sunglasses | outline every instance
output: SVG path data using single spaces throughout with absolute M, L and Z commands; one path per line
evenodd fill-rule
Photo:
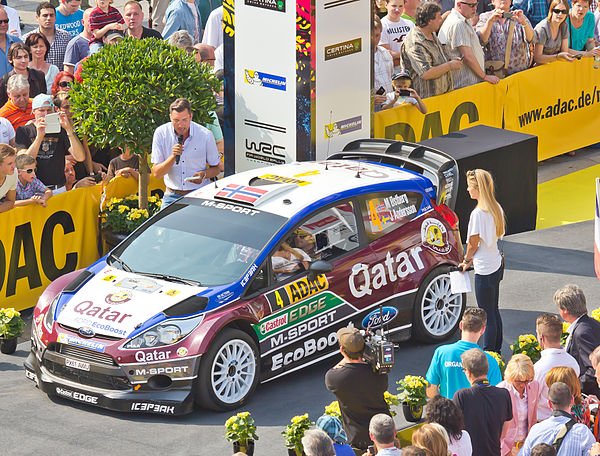
M 31 168 L 33 169 L 17 169 L 20 171 L 24 172 L 28 174 L 34 173 L 36 172 L 36 168 Z
M 64 88 L 64 87 L 68 87 L 70 86 L 72 82 L 70 82 L 62 81 L 58 83 L 58 86 Z
M 7 24 L 9 23 L 9 19 L 4 19 L 6 20 L 0 20 L 0 24 Z
M 569 12 L 566 10 L 556 8 L 552 10 L 555 14 L 566 14 Z
M 471 8 L 476 8 L 478 4 L 477 2 L 475 3 L 470 3 L 462 2 L 458 2 L 460 3 Z

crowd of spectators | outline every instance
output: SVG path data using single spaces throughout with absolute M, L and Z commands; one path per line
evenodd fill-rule
M 415 98 L 412 92 L 409 96 L 391 83 L 402 71 L 407 73 L 415 92 L 423 99 L 482 82 L 497 84 L 500 79 L 535 66 L 558 60 L 569 62 L 584 58 L 600 57 L 600 12 L 597 7 L 597 0 L 514 0 L 468 0 L 454 0 L 415 1 L 411 0 L 376 0 L 377 14 L 373 26 L 374 65 L 375 75 L 373 88 L 376 111 L 391 108 L 403 103 L 411 103 L 424 113 L 421 105 L 404 100 L 410 97 Z
M 508 362 L 502 378 L 499 363 L 495 357 L 481 349 L 477 343 L 486 330 L 487 316 L 482 308 L 467 308 L 460 323 L 461 338 L 458 342 L 440 346 L 434 352 L 426 377 L 429 400 L 425 406 L 425 424 L 413 429 L 411 446 L 401 448 L 397 436 L 397 428 L 384 400 L 384 394 L 388 386 L 388 375 L 375 373 L 361 357 L 365 342 L 357 328 L 341 328 L 337 334 L 343 359 L 325 375 L 326 387 L 335 394 L 339 403 L 342 420 L 326 415 L 320 417 L 315 424 L 318 431 L 308 431 L 303 440 L 307 456 L 369 456 L 373 455 L 480 456 L 600 456 L 597 415 L 600 392 L 600 322 L 588 316 L 584 292 L 577 285 L 567 285 L 556 291 L 553 299 L 559 315 L 546 313 L 539 315 L 536 321 L 536 334 L 541 350 L 541 358 L 534 363 L 527 354 L 515 353 Z M 562 322 L 569 325 L 566 340 Z
M 57 8 L 52 3 L 44 1 L 37 6 L 35 16 L 38 27 L 22 36 L 18 13 L 9 7 L 0 5 L 0 143 L 7 145 L 0 156 L 3 170 L 13 169 L 9 179 L 0 172 L 0 212 L 19 206 L 35 203 L 44 206 L 51 195 L 76 188 L 90 186 L 117 176 L 138 180 L 139 157 L 126 151 L 90 146 L 85 137 L 75 132 L 68 94 L 73 85 L 81 81 L 82 64 L 91 55 L 127 36 L 139 39 L 164 39 L 159 30 L 144 26 L 144 14 L 141 4 L 135 0 L 128 1 L 120 11 L 112 6 L 112 0 L 96 0 L 96 7 L 81 10 L 81 0 L 61 0 Z M 161 11 L 165 12 L 164 24 L 156 24 L 170 44 L 184 49 L 195 56 L 196 62 L 208 64 L 215 72 L 215 53 L 222 56 L 222 7 L 209 1 L 192 2 L 175 0 Z M 213 113 L 214 122 L 203 127 L 191 122 L 193 128 L 200 130 L 212 144 L 209 149 L 222 157 L 224 148 L 222 132 L 217 114 Z M 183 148 L 195 148 L 194 144 L 187 145 L 189 132 L 180 132 L 185 136 Z M 211 155 L 211 164 L 220 161 Z M 217 171 L 208 173 L 210 179 Z M 222 172 L 222 162 L 217 169 Z

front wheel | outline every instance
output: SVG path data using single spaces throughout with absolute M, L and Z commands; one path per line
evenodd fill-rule
M 241 330 L 226 328 L 216 336 L 208 350 L 202 357 L 196 384 L 196 404 L 202 407 L 217 411 L 223 411 L 232 410 L 241 406 L 247 401 L 256 387 L 259 376 L 259 363 L 258 348 L 253 338 Z
M 458 326 L 466 305 L 466 294 L 451 294 L 449 269 L 446 265 L 435 269 L 427 275 L 420 288 L 416 298 L 413 313 L 413 326 L 415 338 L 425 342 L 438 342 L 446 339 L 455 332 Z

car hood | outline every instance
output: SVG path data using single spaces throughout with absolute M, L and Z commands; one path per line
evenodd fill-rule
M 57 322 L 65 326 L 77 329 L 88 327 L 96 334 L 123 338 L 129 336 L 134 330 L 159 313 L 188 298 L 205 290 L 205 287 L 193 286 L 156 279 L 130 273 L 107 266 L 84 284 L 59 310 Z

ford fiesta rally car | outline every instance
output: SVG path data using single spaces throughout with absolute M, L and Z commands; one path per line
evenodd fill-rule
M 464 295 L 451 294 L 448 267 L 458 265 L 463 255 L 456 215 L 452 209 L 458 186 L 457 162 L 443 153 L 414 144 L 381 140 L 355 141 L 326 161 L 294 163 L 238 173 L 197 190 L 152 217 L 105 257 L 86 269 L 67 274 L 47 286 L 34 311 L 30 354 L 25 363 L 26 374 L 46 393 L 112 410 L 173 414 L 190 413 L 195 403 L 210 410 L 236 409 L 251 395 L 258 383 L 272 380 L 338 353 L 336 330 L 349 325 L 372 330 L 385 325 L 393 341 L 401 341 L 413 336 L 426 341 L 442 341 L 456 330 L 466 303 Z

